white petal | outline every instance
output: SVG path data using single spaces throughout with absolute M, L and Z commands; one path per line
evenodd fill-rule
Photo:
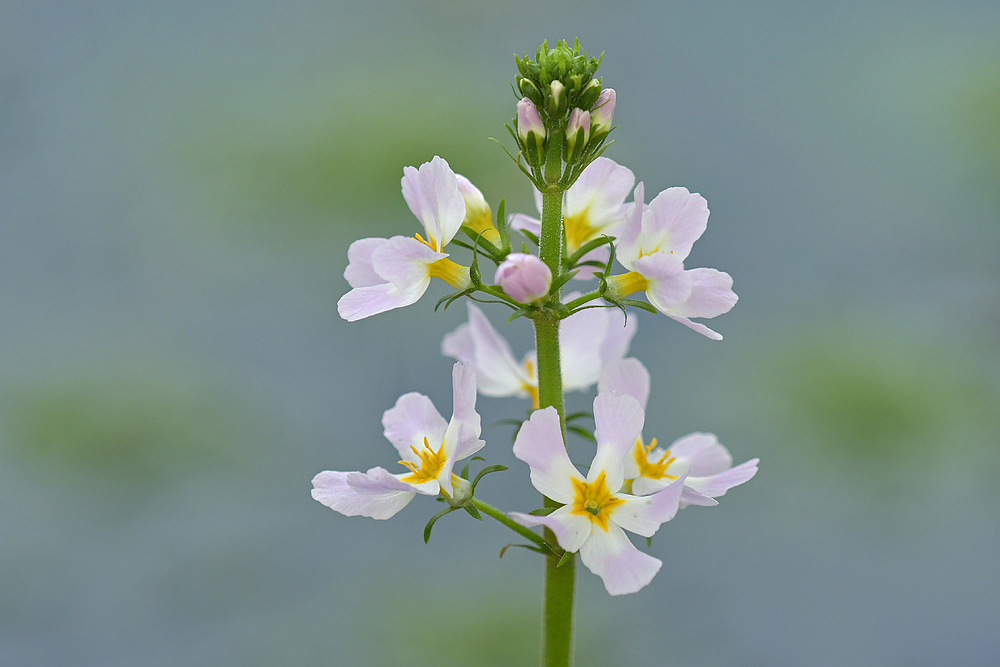
M 388 241 L 383 238 L 364 238 L 353 242 L 348 249 L 349 264 L 345 270 L 344 276 L 352 288 L 371 286 L 386 283 L 385 279 L 377 274 L 372 267 L 372 255 L 376 249 Z
M 622 359 L 628 353 L 629 345 L 637 330 L 638 317 L 634 313 L 631 317 L 627 317 L 618 308 L 612 309 L 594 309 L 605 314 L 608 320 L 607 332 L 600 351 L 602 369 L 606 365 Z
M 470 303 L 468 307 L 469 311 L 469 322 L 444 337 L 442 344 L 443 354 L 473 365 L 475 369 L 478 389 L 484 395 L 496 397 L 509 396 L 527 396 L 524 386 L 525 382 L 533 382 L 523 365 L 515 361 L 507 341 L 493 328 L 484 314 L 478 307 Z
M 564 215 L 570 217 L 586 213 L 589 225 L 611 235 L 615 234 L 624 221 L 624 203 L 635 181 L 634 173 L 626 167 L 619 165 L 609 158 L 600 157 L 595 160 L 583 171 L 578 179 L 566 192 Z
M 333 471 L 324 471 L 314 477 L 312 495 L 315 500 L 347 516 L 355 516 L 360 515 L 382 520 L 390 518 L 411 501 L 416 493 L 411 489 L 387 488 L 380 492 L 361 493 L 347 484 L 347 476 L 362 474 Z
M 689 318 L 711 318 L 725 313 L 732 309 L 739 299 L 732 289 L 733 281 L 729 274 L 712 269 L 704 268 L 696 268 L 684 272 L 689 276 L 691 283 L 691 292 L 684 301 L 673 306 L 671 312 L 677 316 Z
M 649 584 L 662 565 L 661 561 L 640 551 L 633 546 L 621 528 L 609 521 L 608 532 L 596 528 L 579 550 L 581 560 L 586 567 L 601 578 L 609 595 L 619 595 L 634 593 Z
M 560 342 L 560 364 L 564 391 L 584 390 L 597 382 L 600 374 L 602 344 L 607 335 L 608 319 L 606 309 L 586 309 L 565 319 L 560 324 L 559 338 Z
M 728 450 L 719 442 L 717 436 L 711 433 L 695 432 L 675 440 L 670 446 L 671 455 L 677 458 L 679 463 L 683 462 L 684 471 L 693 476 L 703 476 L 710 475 L 727 470 L 732 467 L 732 457 Z
M 419 283 L 429 281 L 429 263 L 448 257 L 446 253 L 436 252 L 426 245 L 411 237 L 393 236 L 372 252 L 372 267 L 378 275 L 402 290 Z
M 560 547 L 569 552 L 576 552 L 590 536 L 593 529 L 593 524 L 590 518 L 572 514 L 569 506 L 564 506 L 545 516 L 537 516 L 529 514 L 514 512 L 510 512 L 509 516 L 522 525 L 529 527 L 544 525 L 552 530 Z
M 690 192 L 684 187 L 674 187 L 663 191 L 650 202 L 648 210 L 643 217 L 642 244 L 649 252 L 658 249 L 665 252 L 670 251 L 681 260 L 687 258 L 695 241 L 705 232 L 709 215 L 707 201 L 699 194 Z
M 636 270 L 648 281 L 649 286 L 646 292 L 648 301 L 662 312 L 666 313 L 685 301 L 691 295 L 691 277 L 683 268 L 683 264 L 678 258 L 668 253 L 658 252 L 653 254 L 639 258 L 635 263 Z
M 539 219 L 518 213 L 511 215 L 508 219 L 508 226 L 517 231 L 527 231 L 533 234 L 537 237 L 540 235 L 541 223 Z
M 444 441 L 448 424 L 436 409 L 428 397 L 415 392 L 410 392 L 399 397 L 394 407 L 384 412 L 382 420 L 385 436 L 397 450 L 403 460 L 419 464 L 420 458 L 412 452 L 411 447 L 416 447 L 418 451 L 424 450 L 424 437 L 435 451 Z
M 390 283 L 355 288 L 343 296 L 338 302 L 338 312 L 344 320 L 352 322 L 393 309 L 408 306 L 418 301 L 425 291 L 430 282 L 429 278 L 403 291 Z
M 466 203 L 459 189 L 456 175 L 444 159 L 436 156 L 429 162 L 422 164 L 419 169 L 405 167 L 401 183 L 403 196 L 412 212 L 421 222 L 427 235 L 432 238 L 437 245 L 435 249 L 440 250 L 451 241 L 459 229 L 466 213 Z
M 745 482 L 754 477 L 758 469 L 759 459 L 755 458 L 729 469 L 710 476 L 700 477 L 688 477 L 686 484 L 703 495 L 713 498 L 721 497 L 730 489 Z
M 601 393 L 594 399 L 594 412 L 597 448 L 593 463 L 588 474 L 588 481 L 594 481 L 602 471 L 606 474 L 606 482 L 609 489 L 613 491 L 620 489 L 624 480 L 623 459 L 632 449 L 641 432 L 644 421 L 644 412 L 638 401 L 631 396 L 612 393 Z
M 611 511 L 610 520 L 626 530 L 636 533 L 645 537 L 651 537 L 662 524 L 674 518 L 679 508 L 679 503 L 684 487 L 684 479 L 680 478 L 655 494 L 638 497 L 625 494 L 616 494 L 616 496 L 624 500 L 623 504 L 616 507 Z
M 585 481 L 583 477 L 570 462 L 562 436 L 558 414 L 555 408 L 550 407 L 534 411 L 528 421 L 523 423 L 515 440 L 513 451 L 515 457 L 529 465 L 531 481 L 534 487 L 546 496 L 561 503 L 567 504 L 573 502 L 575 493 L 571 479 Z
M 649 372 L 637 358 L 627 358 L 610 364 L 603 369 L 598 386 L 598 393 L 613 392 L 631 396 L 639 402 L 643 409 L 646 407 L 650 390 L 651 380 Z
M 481 432 L 481 419 L 476 409 L 476 373 L 472 365 L 457 363 L 453 366 L 453 414 L 445 439 L 447 443 L 446 450 L 453 461 L 461 460 L 472 455 L 484 446 L 485 442 L 479 439 Z
M 626 210 L 626 220 L 619 234 L 616 244 L 616 259 L 630 271 L 635 270 L 634 263 L 639 257 L 641 249 L 641 237 L 643 213 L 646 209 L 644 202 L 644 185 L 641 181 L 636 187 L 633 194 L 633 203 Z

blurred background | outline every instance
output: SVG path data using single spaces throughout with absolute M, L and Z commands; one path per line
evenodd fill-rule
M 759 455 L 761 473 L 714 508 L 688 508 L 656 535 L 650 551 L 666 564 L 648 589 L 611 599 L 593 574 L 580 570 L 577 609 L 578 665 L 999 665 L 1000 439 L 1000 6 L 993 2 L 696 3 L 479 2 L 95 2 L 13 1 L 0 6 L 0 663 L 6 665 L 519 665 L 536 663 L 542 562 L 524 549 L 497 554 L 516 535 L 458 512 L 441 519 L 428 546 L 421 531 L 439 504 L 419 498 L 389 522 L 342 517 L 309 498 L 316 472 L 393 465 L 395 452 L 381 434 L 380 416 L 405 391 L 421 391 L 450 416 L 450 361 L 439 354 L 440 338 L 467 317 L 463 303 L 435 315 L 432 305 L 447 289 L 438 281 L 417 305 L 349 325 L 336 315 L 351 240 L 416 230 L 398 186 L 402 168 L 441 155 L 509 211 L 534 212 L 528 184 L 490 137 L 511 146 L 502 124 L 514 116 L 513 53 L 533 53 L 542 39 L 578 38 L 589 54 L 605 53 L 600 75 L 619 94 L 610 157 L 632 168 L 651 194 L 677 184 L 706 195 L 713 215 L 688 264 L 731 272 L 740 303 L 710 324 L 726 337 L 716 344 L 663 317 L 641 313 L 632 351 L 654 374 L 645 434 L 666 442 L 694 430 L 715 431 L 740 462 Z M 512 469 L 483 479 L 478 494 L 504 509 L 530 510 L 538 502 L 501 419 L 525 415 L 524 402 L 480 397 L 487 459 Z M 532 345 L 528 323 L 505 328 L 518 357 Z M 576 394 L 569 407 L 587 408 L 593 394 Z

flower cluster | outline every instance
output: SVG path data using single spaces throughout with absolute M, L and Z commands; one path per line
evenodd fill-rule
M 343 515 L 390 519 L 417 495 L 437 496 L 448 505 L 426 525 L 425 540 L 438 517 L 460 507 L 479 519 L 484 512 L 533 542 L 531 547 L 563 562 L 578 553 L 581 563 L 601 578 L 610 595 L 633 593 L 648 585 L 663 563 L 632 545 L 625 531 L 649 538 L 681 509 L 691 505 L 712 506 L 729 490 L 757 474 L 757 458 L 735 466 L 729 452 L 712 433 L 693 432 L 664 447 L 642 437 L 652 378 L 640 360 L 626 356 L 638 325 L 633 309 L 660 313 L 715 341 L 723 337 L 699 321 L 727 313 L 738 301 L 727 272 L 685 266 L 695 241 L 706 231 L 709 211 L 705 198 L 682 187 L 666 188 L 646 204 L 644 186 L 629 169 L 602 155 L 613 118 L 617 94 L 593 77 L 600 61 L 561 41 L 553 50 L 543 44 L 534 61 L 518 57 L 516 116 L 510 129 L 517 146 L 515 161 L 533 185 L 539 217 L 497 210 L 496 218 L 481 191 L 440 157 L 403 171 L 401 194 L 422 228 L 412 236 L 361 239 L 351 244 L 344 276 L 352 288 L 337 304 L 342 318 L 351 322 L 417 302 L 436 276 L 455 289 L 437 302 L 446 306 L 468 296 L 468 320 L 442 338 L 441 353 L 453 359 L 453 413 L 447 422 L 424 394 L 406 393 L 383 416 L 384 435 L 397 450 L 402 468 L 394 473 L 378 466 L 365 472 L 323 471 L 313 479 L 313 498 Z M 476 403 L 478 393 L 491 397 L 519 397 L 531 400 L 531 410 L 514 437 L 513 456 L 528 465 L 531 482 L 549 502 L 532 512 L 500 512 L 476 497 L 476 484 L 484 474 L 506 468 L 489 465 L 470 483 L 467 464 L 456 474 L 455 463 L 473 456 L 484 446 Z M 535 322 L 538 347 L 517 360 L 506 340 L 472 301 L 503 304 L 511 310 L 510 321 L 523 317 Z M 593 432 L 568 423 L 562 408 L 562 392 L 593 389 Z M 597 445 L 591 465 L 583 475 L 567 455 L 566 432 L 579 434 Z M 510 230 L 525 236 L 519 252 L 512 251 Z M 452 258 L 455 246 L 470 252 L 467 265 Z M 493 283 L 486 282 L 481 263 L 494 263 Z M 530 529 L 545 526 L 547 539 Z

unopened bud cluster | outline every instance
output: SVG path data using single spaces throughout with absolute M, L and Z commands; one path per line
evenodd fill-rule
M 615 91 L 601 88 L 601 79 L 594 77 L 601 59 L 586 56 L 577 40 L 572 48 L 563 40 L 550 50 L 546 42 L 538 49 L 534 62 L 527 57 L 515 57 L 519 71 L 516 81 L 516 91 L 520 96 L 514 121 L 516 132 L 512 132 L 524 159 L 538 181 L 543 181 L 541 169 L 550 158 L 549 151 L 555 146 L 560 151 L 559 158 L 570 168 L 559 172 L 559 185 L 567 188 L 583 168 L 598 155 L 611 128 L 615 103 Z

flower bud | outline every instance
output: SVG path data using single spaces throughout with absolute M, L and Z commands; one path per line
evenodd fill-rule
M 571 112 L 566 131 L 564 158 L 567 163 L 577 162 L 586 147 L 590 135 L 591 119 L 590 113 L 575 107 Z
M 543 97 L 537 86 L 529 79 L 525 77 L 518 78 L 518 87 L 523 97 L 527 97 L 537 106 L 543 103 Z
M 587 86 L 583 88 L 576 102 L 576 106 L 585 109 L 591 109 L 599 98 L 602 91 L 600 82 L 596 79 L 591 79 Z
M 529 163 L 533 165 L 541 165 L 544 156 L 543 149 L 546 134 L 546 129 L 536 106 L 528 97 L 524 97 L 517 103 L 517 131 L 520 138 Z
M 610 131 L 614 113 L 616 100 L 616 94 L 614 89 L 608 88 L 603 90 L 598 98 L 591 111 L 591 128 L 592 136 L 598 137 Z
M 521 253 L 511 253 L 499 266 L 495 274 L 494 282 L 501 286 L 508 295 L 520 303 L 530 303 L 540 300 L 548 294 L 552 281 L 552 275 L 550 269 L 541 259 L 534 255 Z
M 566 107 L 564 93 L 565 88 L 563 84 L 559 79 L 551 80 L 550 87 L 549 114 L 550 118 L 561 117 L 561 111 L 564 111 Z
M 499 234 L 494 224 L 490 207 L 480 190 L 465 177 L 460 174 L 456 174 L 459 190 L 466 204 L 466 214 L 461 226 L 468 228 L 477 235 L 481 234 L 483 239 L 495 245 L 499 245 L 500 241 Z

